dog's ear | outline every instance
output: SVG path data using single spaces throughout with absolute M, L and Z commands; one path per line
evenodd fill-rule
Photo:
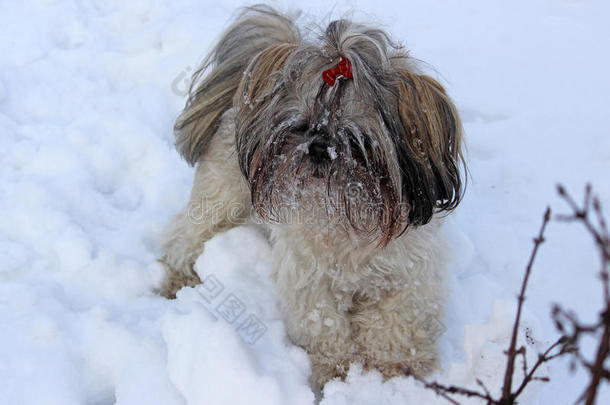
M 272 156 L 264 156 L 264 153 L 272 153 L 275 148 L 259 148 L 260 137 L 251 134 L 269 130 L 266 125 L 273 121 L 273 110 L 269 108 L 271 102 L 278 93 L 284 91 L 287 78 L 284 67 L 288 59 L 299 46 L 292 43 L 281 43 L 269 47 L 255 56 L 247 68 L 235 94 L 234 103 L 236 114 L 236 146 L 238 153 L 239 164 L 243 174 L 250 183 L 253 201 L 261 196 L 259 188 L 263 186 L 263 182 L 259 181 L 265 177 L 265 173 L 258 170 L 267 158 L 272 158 Z
M 411 159 L 419 162 L 419 175 L 425 177 L 417 182 L 424 180 L 428 185 L 427 190 L 417 190 L 418 195 L 407 199 L 416 201 L 422 197 L 429 208 L 417 213 L 417 203 L 413 204 L 415 211 L 411 214 L 417 217 L 410 219 L 414 223 L 426 223 L 430 218 L 433 211 L 449 211 L 455 208 L 460 201 L 463 193 L 462 167 L 465 171 L 461 149 L 462 135 L 462 125 L 456 108 L 441 85 L 431 77 L 418 74 L 404 68 L 398 70 L 398 110 L 404 133 L 404 140 Z
M 271 46 L 278 44 L 299 42 L 300 34 L 291 19 L 264 5 L 259 5 L 244 9 L 223 35 L 217 45 L 206 58 L 201 66 L 193 75 L 185 109 L 178 118 L 174 126 L 176 146 L 178 151 L 189 164 L 195 165 L 204 152 L 208 143 L 217 130 L 222 120 L 222 115 L 233 106 L 233 99 L 244 73 L 251 62 L 259 53 Z
M 293 43 L 282 43 L 270 46 L 255 56 L 245 71 L 243 79 L 240 83 L 235 96 L 234 104 L 241 116 L 241 121 L 248 123 L 260 115 L 260 109 L 265 107 L 265 100 L 275 95 L 275 93 L 284 81 L 284 73 L 283 68 L 288 58 L 299 46 Z

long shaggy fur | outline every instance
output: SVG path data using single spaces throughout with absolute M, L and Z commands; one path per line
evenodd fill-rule
M 357 360 L 390 376 L 409 370 L 422 375 L 434 369 L 437 360 L 432 326 L 442 315 L 442 271 L 446 249 L 439 232 L 442 213 L 456 208 L 462 195 L 461 123 L 455 107 L 438 81 L 419 72 L 413 59 L 382 30 L 344 20 L 333 21 L 317 39 L 304 38 L 292 19 L 263 5 L 242 10 L 195 75 L 187 104 L 176 123 L 176 147 L 183 157 L 198 168 L 190 204 L 204 205 L 201 221 L 193 221 L 185 209 L 169 227 L 164 259 L 169 275 L 160 293 L 172 298 L 179 287 L 200 282 L 192 267 L 205 242 L 215 234 L 255 218 L 265 223 L 273 248 L 273 275 L 283 302 L 289 336 L 311 354 L 314 381 L 320 385 L 332 377 L 343 375 L 349 364 Z M 331 87 L 322 80 L 322 72 L 336 66 L 341 56 L 350 60 L 354 79 L 340 79 Z
M 222 116 L 233 104 L 233 98 L 245 70 L 254 57 L 270 46 L 280 43 L 297 43 L 301 37 L 290 19 L 265 6 L 255 6 L 243 10 L 232 25 L 226 31 L 217 45 L 194 74 L 191 83 L 187 105 L 175 124 L 177 150 L 189 164 L 195 165 L 206 149 L 210 141 L 219 128 Z

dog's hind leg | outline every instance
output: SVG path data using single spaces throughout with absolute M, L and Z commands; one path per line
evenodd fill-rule
M 206 151 L 199 161 L 189 202 L 185 208 L 175 216 L 166 229 L 163 247 L 164 256 L 159 260 L 165 265 L 166 273 L 159 293 L 168 298 L 174 298 L 177 291 L 184 286 L 193 286 L 201 282 L 193 267 L 197 258 L 203 251 L 205 242 L 212 238 L 215 234 L 226 231 L 238 225 L 246 223 L 250 215 L 251 209 L 250 196 L 247 185 L 239 168 L 235 153 L 233 117 L 230 113 L 225 115 L 223 123 L 211 141 Z

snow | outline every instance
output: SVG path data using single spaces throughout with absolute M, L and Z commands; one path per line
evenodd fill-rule
M 331 160 L 335 160 L 337 157 L 338 156 L 336 150 L 334 146 L 332 147 L 328 147 L 327 150 L 329 156 Z
M 295 150 L 303 153 L 308 154 L 309 152 L 309 143 L 307 142 L 303 142 L 295 147 Z
M 0 404 L 223 404 L 227 403 L 310 404 L 316 399 L 307 382 L 310 371 L 306 353 L 288 341 L 269 274 L 269 249 L 262 236 L 249 228 L 238 228 L 211 240 L 196 266 L 202 277 L 214 277 L 223 288 L 213 299 L 203 287 L 182 290 L 172 302 L 151 293 L 160 280 L 159 232 L 172 214 L 186 203 L 193 173 L 174 151 L 171 125 L 183 105 L 188 78 L 242 1 L 206 3 L 193 0 L 149 1 L 43 1 L 0 2 L 0 185 Z M 315 0 L 302 8 L 317 23 L 342 14 L 384 26 L 434 70 L 458 105 L 465 125 L 470 178 L 466 198 L 449 221 L 446 231 L 454 246 L 444 335 L 441 339 L 442 370 L 432 378 L 445 383 L 472 384 L 477 376 L 497 390 L 521 278 L 544 207 L 549 203 L 557 213 L 566 210 L 553 189 L 558 181 L 579 196 L 588 180 L 610 207 L 610 139 L 607 135 L 610 86 L 606 71 L 610 57 L 610 28 L 606 21 L 610 6 L 602 1 L 521 0 L 508 2 L 412 0 L 398 5 L 382 0 L 324 2 Z M 532 275 L 522 333 L 527 327 L 534 340 L 525 343 L 532 357 L 557 337 L 549 315 L 552 302 L 559 302 L 591 321 L 601 303 L 597 258 L 588 235 L 577 226 L 552 222 Z M 365 373 L 355 365 L 345 382 L 333 381 L 326 386 L 322 404 L 438 404 L 447 403 L 407 377 L 383 382 L 378 372 Z M 569 373 L 565 359 L 542 371 L 552 382 L 529 387 L 523 404 L 573 404 L 586 380 L 585 372 Z M 225 320 L 221 305 L 227 297 L 244 306 L 239 318 Z M 610 391 L 606 386 L 598 403 L 610 401 Z M 260 320 L 253 333 L 245 321 Z M 275 3 L 282 8 L 295 8 L 287 3 Z

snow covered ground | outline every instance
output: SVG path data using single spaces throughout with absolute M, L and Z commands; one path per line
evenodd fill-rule
M 197 265 L 200 274 L 211 279 L 207 289 L 185 289 L 171 302 L 150 292 L 159 280 L 159 230 L 186 201 L 194 173 L 173 149 L 172 122 L 182 107 L 188 77 L 242 1 L 63 1 L 43 0 L 24 2 L 0 1 L 0 404 L 312 404 L 315 397 L 306 383 L 310 372 L 306 353 L 288 342 L 269 274 L 269 249 L 262 237 L 251 229 L 236 229 L 212 240 Z M 565 208 L 553 191 L 560 180 L 577 196 L 586 181 L 592 181 L 610 213 L 610 148 L 609 5 L 601 0 L 438 1 L 412 0 L 394 3 L 382 0 L 328 2 L 317 0 L 297 5 L 279 2 L 280 9 L 302 8 L 313 22 L 352 13 L 354 18 L 382 25 L 436 71 L 461 111 L 466 131 L 470 180 L 466 197 L 446 228 L 455 247 L 446 317 L 441 342 L 443 370 L 433 377 L 444 383 L 474 384 L 475 375 L 495 389 L 499 385 L 518 287 L 543 210 L 548 203 L 558 212 Z M 531 278 L 524 323 L 534 339 L 528 343 L 531 356 L 556 337 L 550 317 L 550 305 L 557 300 L 590 320 L 601 303 L 597 259 L 587 234 L 578 227 L 553 222 Z M 378 373 L 363 373 L 355 366 L 346 382 L 335 381 L 327 384 L 322 404 L 424 404 L 446 403 L 405 377 L 383 382 Z M 558 361 L 545 371 L 552 382 L 529 387 L 523 404 L 570 404 L 579 396 L 586 374 L 569 374 L 566 361 Z M 223 320 L 223 309 L 231 300 L 243 309 L 238 319 Z M 599 403 L 610 403 L 610 390 L 604 389 Z

